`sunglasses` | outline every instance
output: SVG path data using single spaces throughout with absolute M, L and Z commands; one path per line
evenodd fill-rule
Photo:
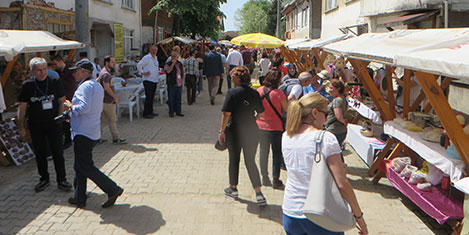
M 329 112 L 330 111 L 325 111 L 318 109 L 318 111 L 324 114 L 325 114 L 326 118 L 328 116 Z

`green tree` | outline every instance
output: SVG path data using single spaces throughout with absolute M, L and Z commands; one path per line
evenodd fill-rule
M 274 2 L 276 4 L 275 0 L 274 1 L 268 0 L 250 0 L 244 4 L 242 8 L 237 10 L 235 18 L 242 34 L 259 32 L 271 35 L 275 35 L 275 25 L 269 25 L 272 17 L 276 18 L 276 14 L 270 15 Z
M 226 3 L 226 0 L 161 0 L 150 10 L 149 14 L 155 10 L 166 9 L 170 15 L 175 15 L 177 27 L 179 29 L 179 33 L 183 35 L 190 35 L 193 39 L 197 35 L 204 37 L 217 38 L 219 32 L 222 28 L 218 18 L 225 18 L 224 14 L 220 11 L 220 4 Z

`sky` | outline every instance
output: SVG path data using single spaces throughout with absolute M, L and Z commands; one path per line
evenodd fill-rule
M 235 25 L 235 20 L 234 18 L 236 10 L 242 8 L 242 6 L 249 0 L 227 0 L 227 3 L 221 5 L 221 10 L 225 15 L 226 17 L 224 22 L 225 26 L 225 31 L 236 31 L 240 29 Z

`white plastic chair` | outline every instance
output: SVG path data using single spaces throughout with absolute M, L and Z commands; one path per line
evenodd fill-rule
M 136 107 L 136 111 L 137 117 L 140 117 L 140 107 L 138 104 L 138 94 L 137 92 L 139 88 L 138 88 L 134 90 L 121 90 L 118 92 L 116 92 L 119 100 L 119 104 L 116 105 L 117 115 L 118 118 L 120 118 L 123 110 L 121 109 L 126 108 L 128 108 L 130 122 L 131 121 L 132 123 L 133 119 L 133 108 Z
M 120 85 L 122 81 L 126 81 L 122 78 L 120 77 L 115 77 L 113 78 L 112 79 L 112 85 L 119 84 Z

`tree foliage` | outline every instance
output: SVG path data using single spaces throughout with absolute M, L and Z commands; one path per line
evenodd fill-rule
M 276 14 L 270 15 L 273 4 L 277 2 L 268 0 L 250 0 L 244 4 L 242 8 L 237 10 L 236 13 L 235 19 L 242 34 L 249 33 L 254 33 L 259 32 L 271 35 L 275 35 L 275 23 L 273 26 L 268 23 L 272 21 L 270 18 L 274 17 L 274 23 L 276 20 Z
M 198 35 L 205 37 L 217 38 L 218 32 L 222 27 L 217 17 L 225 17 L 220 8 L 220 4 L 226 3 L 226 0 L 161 0 L 150 10 L 149 14 L 155 10 L 166 9 L 170 15 L 176 15 L 178 19 L 177 22 L 180 31 L 179 33 L 183 35 L 189 35 L 193 38 Z

